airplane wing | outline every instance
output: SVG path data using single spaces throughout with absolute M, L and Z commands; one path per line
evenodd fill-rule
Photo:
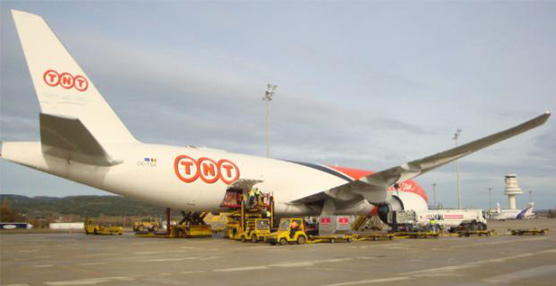
M 506 130 L 439 153 L 384 170 L 320 193 L 294 201 L 305 203 L 321 200 L 326 197 L 330 198 L 349 197 L 344 195 L 349 192 L 361 195 L 371 203 L 382 203 L 388 199 L 387 189 L 396 184 L 416 177 L 477 151 L 537 127 L 544 124 L 550 116 L 550 111 L 545 113 L 526 122 Z

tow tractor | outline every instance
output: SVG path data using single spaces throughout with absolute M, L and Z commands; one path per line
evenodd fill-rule
M 345 242 L 351 242 L 357 240 L 356 236 L 344 234 L 335 234 L 323 236 L 312 235 L 308 229 L 304 219 L 300 218 L 282 218 L 280 221 L 278 230 L 268 235 L 267 240 L 272 246 L 277 244 L 284 245 L 292 243 L 302 244 L 309 243 L 320 243 L 324 242 L 333 243 L 342 241 Z
M 91 219 L 86 219 L 84 226 L 84 231 L 87 235 L 91 234 L 98 235 L 111 235 L 115 234 L 122 235 L 124 231 L 122 227 L 116 226 L 106 226 L 97 224 L 93 224 L 93 223 Z
M 306 228 L 304 220 L 301 218 L 281 218 L 278 230 L 268 235 L 267 240 L 271 245 L 275 245 L 279 243 L 281 245 L 285 245 L 289 243 L 305 244 L 308 240 L 308 236 L 306 232 L 305 233 Z

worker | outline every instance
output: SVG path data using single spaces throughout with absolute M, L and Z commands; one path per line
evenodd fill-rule
M 257 188 L 254 189 L 255 202 L 256 204 L 261 205 L 262 205 L 261 201 L 262 197 L 262 192 Z
M 255 194 L 255 188 L 251 188 L 249 192 L 248 191 L 247 203 L 247 207 L 250 208 L 254 206 Z
M 290 225 L 290 238 L 293 239 L 295 234 L 297 231 L 299 227 L 299 223 L 295 220 L 294 219 Z
M 436 232 L 437 230 L 437 223 L 435 219 L 431 219 L 429 225 L 430 223 L 430 229 L 432 232 Z

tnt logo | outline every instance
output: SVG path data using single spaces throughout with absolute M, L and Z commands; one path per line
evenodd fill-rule
M 197 159 L 184 155 L 181 155 L 175 158 L 174 166 L 175 172 L 178 178 L 184 182 L 189 183 L 193 182 L 200 178 L 205 182 L 211 184 L 216 182 L 219 180 L 227 184 L 231 184 L 239 178 L 240 174 L 239 168 L 231 161 L 224 159 L 217 162 L 210 158 L 204 157 Z
M 80 75 L 74 76 L 66 72 L 61 74 L 54 70 L 48 70 L 43 74 L 43 79 L 47 85 L 54 87 L 59 85 L 65 89 L 69 89 L 74 88 L 82 92 L 88 89 L 89 84 L 86 78 Z

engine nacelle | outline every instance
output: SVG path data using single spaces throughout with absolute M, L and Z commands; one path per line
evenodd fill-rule
M 379 218 L 385 223 L 388 223 L 388 218 L 390 214 L 394 211 L 411 210 L 428 210 L 428 205 L 426 201 L 419 195 L 415 193 L 409 192 L 399 192 L 392 195 L 390 199 L 386 202 L 377 206 Z

